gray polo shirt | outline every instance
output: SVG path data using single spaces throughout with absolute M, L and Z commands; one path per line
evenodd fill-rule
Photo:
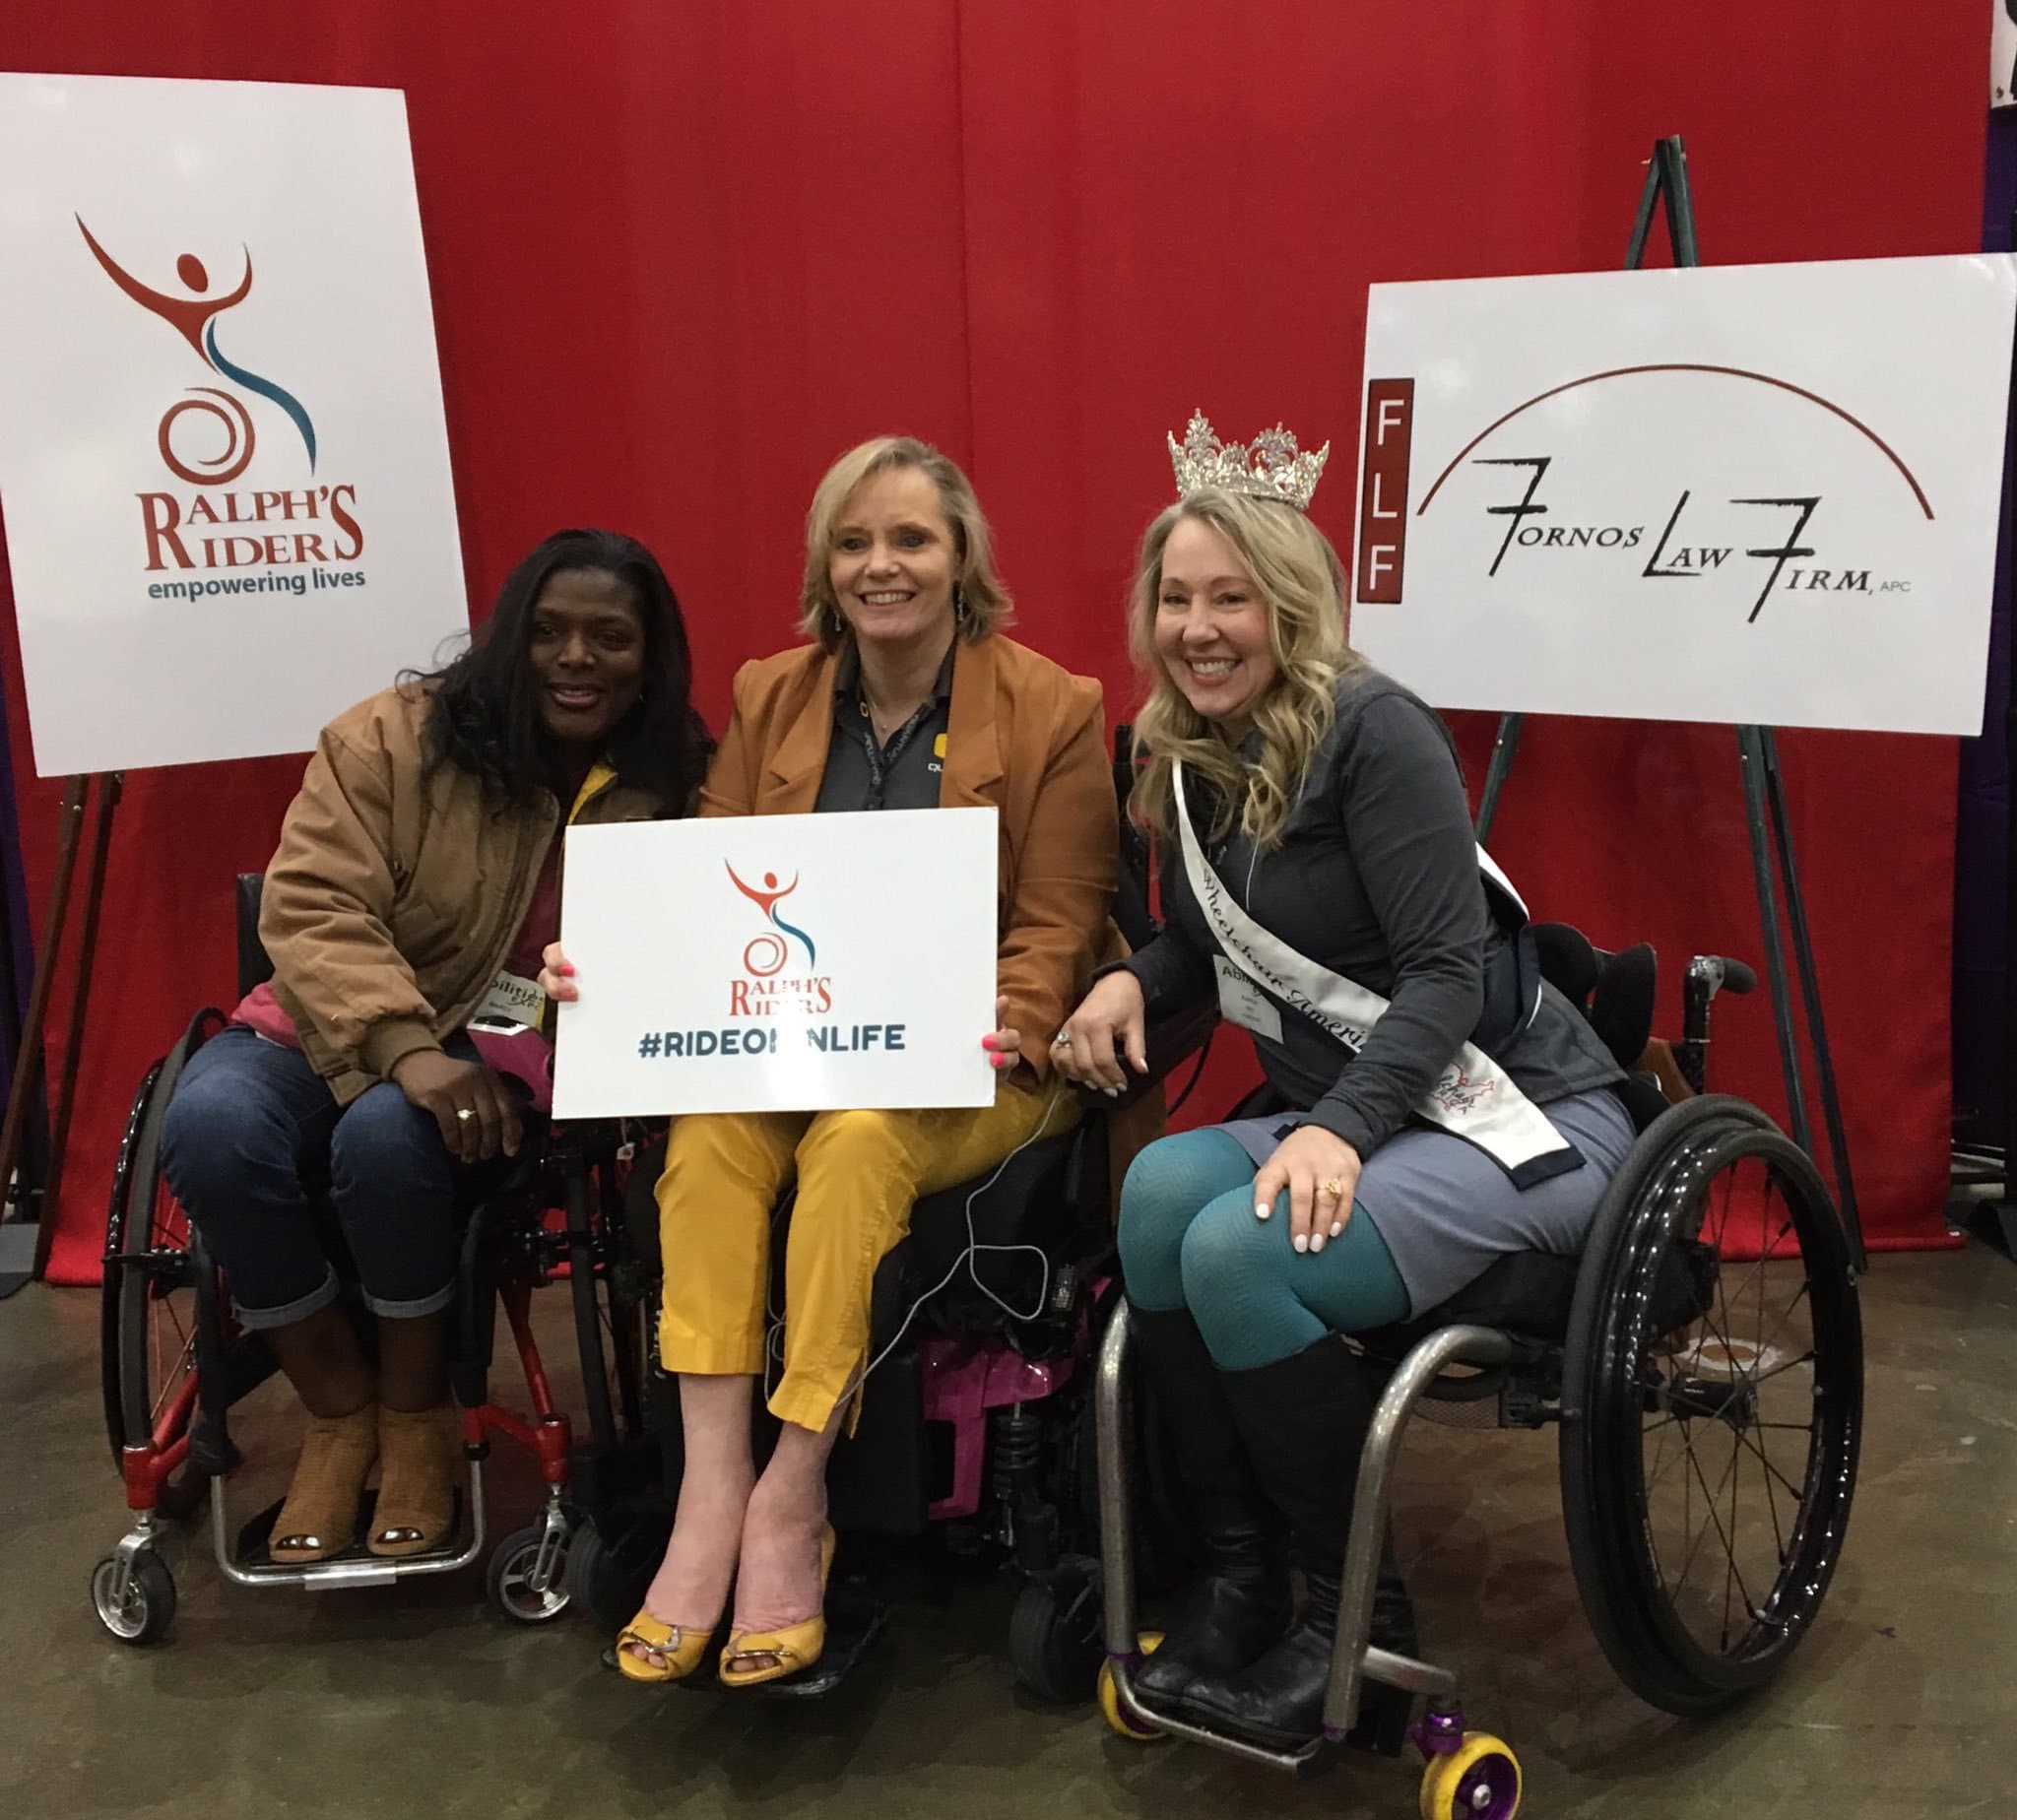
M 1250 915 L 1307 956 L 1392 1001 L 1357 1057 L 1283 1004 L 1281 1041 L 1257 1038 L 1256 1047 L 1269 1079 L 1294 1107 L 1369 1155 L 1408 1121 L 1413 1105 L 1466 1039 L 1478 1041 L 1536 1105 L 1611 1084 L 1623 1075 L 1587 1021 L 1551 985 L 1530 1019 L 1518 1000 L 1508 935 L 1493 922 L 1481 882 L 1462 778 L 1450 735 L 1432 709 L 1385 675 L 1366 669 L 1340 682 L 1334 723 L 1313 761 L 1279 846 L 1263 854 L 1238 835 L 1206 848 L 1213 869 Z M 1171 1009 L 1214 996 L 1216 942 L 1193 896 L 1173 840 L 1161 875 L 1165 923 L 1160 935 L 1126 964 L 1141 981 L 1150 1011 Z M 1204 835 L 1212 812 L 1208 792 L 1191 784 L 1194 822 Z
M 951 691 L 956 638 L 941 666 L 931 698 L 886 742 L 878 742 L 861 684 L 859 652 L 850 640 L 837 667 L 833 696 L 833 726 L 826 762 L 814 807 L 815 812 L 929 809 L 939 807 Z

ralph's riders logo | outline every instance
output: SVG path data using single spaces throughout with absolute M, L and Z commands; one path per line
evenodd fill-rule
M 775 1055 L 782 1039 L 797 1044 L 793 1029 L 803 1033 L 803 1046 L 829 1054 L 905 1050 L 907 1026 L 901 1022 L 838 1024 L 825 1020 L 835 1002 L 833 977 L 816 972 L 817 949 L 811 934 L 780 916 L 778 905 L 800 887 L 800 874 L 781 886 L 776 871 L 764 871 L 760 884 L 749 884 L 724 861 L 729 881 L 761 913 L 765 927 L 746 942 L 741 951 L 741 972 L 728 978 L 727 1023 L 718 1028 L 644 1031 L 638 1039 L 637 1054 L 645 1060 Z M 804 954 L 803 971 L 785 972 L 797 946 Z
M 364 586 L 364 572 L 312 565 L 352 562 L 362 553 L 364 541 L 353 483 L 228 490 L 254 460 L 258 439 L 254 419 L 241 392 L 278 409 L 301 439 L 309 481 L 315 477 L 318 450 L 314 423 L 300 401 L 278 383 L 235 362 L 219 346 L 217 319 L 248 298 L 254 282 L 250 249 L 243 249 L 243 274 L 229 292 L 212 295 L 209 272 L 195 253 L 183 252 L 174 267 L 182 294 L 151 287 L 119 264 L 79 217 L 79 229 L 94 258 L 121 292 L 172 329 L 204 362 L 208 375 L 230 383 L 192 386 L 162 415 L 156 437 L 160 458 L 177 480 L 204 490 L 186 493 L 163 489 L 138 493 L 148 572 L 248 570 L 244 575 L 150 583 L 151 598 L 195 598 L 218 594 Z M 222 446 L 203 447 L 205 429 L 223 434 Z
M 1703 363 L 1660 363 L 1620 368 L 1585 376 L 1548 389 L 1501 416 L 1465 443 L 1433 481 L 1412 517 L 1422 517 L 1460 465 L 1506 471 L 1520 489 L 1482 507 L 1487 517 L 1503 524 L 1484 573 L 1495 579 L 1510 562 L 1588 552 L 1647 552 L 1638 579 L 1700 579 L 1718 572 L 1736 555 L 1762 566 L 1750 572 L 1757 589 L 1746 618 L 1754 623 L 1774 593 L 1909 593 L 1907 578 L 1875 576 L 1852 556 L 1824 556 L 1820 540 L 1808 535 L 1825 502 L 1822 493 L 1792 490 L 1705 501 L 1691 486 L 1643 521 L 1593 523 L 1562 513 L 1550 478 L 1558 454 L 1481 455 L 1473 452 L 1503 426 L 1537 405 L 1579 388 L 1646 374 L 1684 374 L 1749 382 L 1787 392 L 1848 423 L 1899 473 L 1925 520 L 1935 516 L 1923 488 L 1899 455 L 1864 422 L 1816 393 L 1767 374 Z M 1402 598 L 1414 381 L 1389 379 L 1368 385 L 1358 599 L 1371 604 L 1399 604 Z
M 816 1016 L 831 1009 L 830 979 L 816 974 L 816 950 L 811 935 L 784 920 L 776 906 L 799 887 L 796 873 L 788 885 L 779 886 L 775 872 L 764 872 L 760 887 L 748 883 L 724 863 L 733 885 L 761 911 L 770 927 L 745 944 L 742 959 L 745 977 L 729 981 L 730 1017 L 766 1016 L 796 1012 Z M 791 953 L 786 938 L 795 940 L 805 952 L 805 973 L 797 977 L 779 977 Z

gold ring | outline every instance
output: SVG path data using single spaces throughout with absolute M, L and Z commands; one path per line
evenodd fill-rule
M 1339 1178 L 1333 1177 L 1325 1179 L 1317 1185 L 1320 1193 L 1334 1200 L 1341 1200 L 1344 1192 L 1344 1185 Z

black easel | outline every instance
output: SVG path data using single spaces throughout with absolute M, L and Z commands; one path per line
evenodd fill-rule
M 1840 1208 L 1858 1272 L 1867 1266 L 1806 914 L 1793 853 L 1774 729 L 1745 725 L 1735 729 L 1769 985 L 1794 1139 L 1811 1155 L 1815 1153 L 1792 1008 L 1775 882 L 1775 858 L 1813 1054 Z M 1642 266 L 1657 203 L 1663 210 L 1676 266 L 1700 265 L 1683 141 L 1677 134 L 1658 141 L 1654 149 L 1624 263 L 1628 271 Z M 1476 818 L 1476 836 L 1485 844 L 1520 742 L 1525 715 L 1502 715 Z M 2017 709 L 2013 709 L 2012 740 L 2017 743 Z
M 12 1198 L 0 1205 L 0 1220 L 37 1221 L 33 1274 L 43 1275 L 51 1246 L 87 1016 L 114 814 L 123 790 L 121 772 L 98 776 L 74 990 L 53 1103 L 49 1106 L 46 1153 L 33 1136 L 41 1115 L 46 1060 L 44 1040 L 47 1009 L 63 946 L 75 873 L 94 778 L 82 775 L 71 778 L 60 813 L 59 846 L 47 917 L 0 1137 L 0 1194 L 14 1177 Z

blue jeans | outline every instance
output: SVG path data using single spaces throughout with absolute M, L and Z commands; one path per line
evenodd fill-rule
M 162 1158 L 166 1180 L 228 1278 L 240 1323 L 253 1332 L 299 1322 L 334 1301 L 342 1287 L 332 1259 L 347 1254 L 365 1305 L 380 1317 L 415 1318 L 438 1312 L 454 1297 L 461 1214 L 482 1175 L 450 1156 L 432 1115 L 411 1104 L 397 1085 L 381 1081 L 342 1108 L 302 1054 L 232 1025 L 191 1055 L 163 1121 Z M 475 1060 L 474 1049 L 459 1039 L 446 1047 L 459 1060 Z

